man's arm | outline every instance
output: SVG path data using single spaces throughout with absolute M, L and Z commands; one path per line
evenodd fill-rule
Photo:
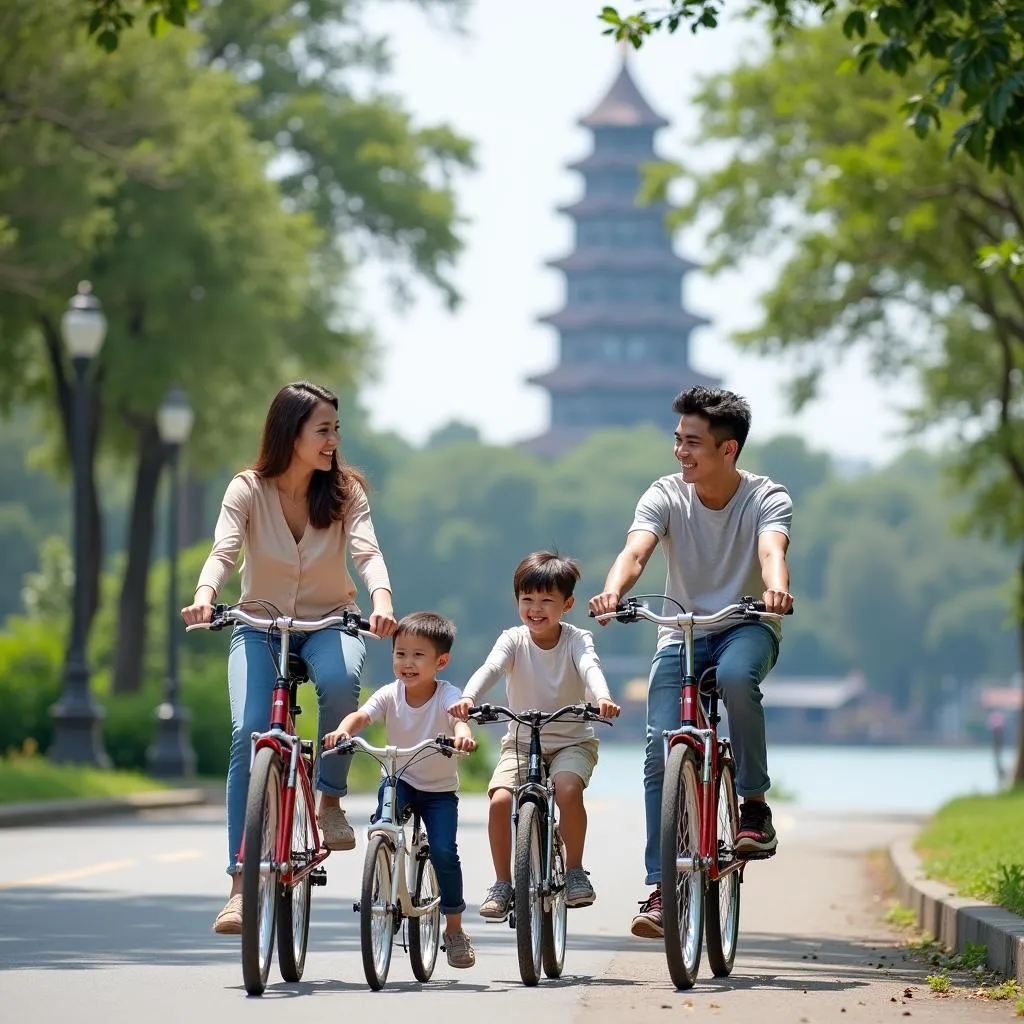
M 788 534 L 776 531 L 767 531 L 759 535 L 757 545 L 762 577 L 765 589 L 763 598 L 767 611 L 784 614 L 789 611 L 793 604 L 793 596 L 789 593 L 790 579 L 786 555 L 789 544 Z
M 634 530 L 628 534 L 625 546 L 616 558 L 607 575 L 603 592 L 593 597 L 589 602 L 589 608 L 596 615 L 613 612 L 621 599 L 637 582 L 659 542 L 659 536 L 646 530 Z M 609 619 L 601 622 L 604 626 Z

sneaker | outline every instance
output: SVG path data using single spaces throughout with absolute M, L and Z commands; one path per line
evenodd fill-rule
M 469 938 L 461 928 L 457 933 L 444 933 L 443 942 L 449 966 L 455 968 L 464 969 L 473 967 L 476 962 L 475 951 Z
M 662 938 L 664 935 L 662 897 L 660 888 L 655 888 L 645 901 L 641 901 L 639 913 L 634 917 L 631 926 L 631 934 L 638 937 L 647 938 Z
M 735 840 L 734 850 L 738 856 L 745 856 L 774 853 L 777 847 L 777 836 L 773 826 L 770 808 L 764 801 L 747 801 L 740 807 L 739 827 Z
M 355 849 L 356 843 L 354 830 L 349 823 L 345 812 L 341 807 L 330 806 L 322 808 L 316 819 L 323 833 L 324 846 L 333 851 L 345 851 Z
M 568 869 L 565 877 L 566 903 L 567 907 L 584 907 L 592 905 L 596 899 L 596 894 L 585 870 L 581 868 Z
M 237 894 L 230 897 L 215 919 L 213 930 L 216 934 L 236 935 L 242 932 L 242 914 L 243 898 L 241 894 Z
M 490 888 L 479 910 L 480 916 L 493 921 L 505 921 L 509 916 L 513 894 L 513 887 L 510 882 L 496 881 Z

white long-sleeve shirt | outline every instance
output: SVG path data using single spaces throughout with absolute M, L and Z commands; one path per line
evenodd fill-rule
M 514 711 L 530 710 L 553 711 L 565 705 L 584 701 L 588 690 L 595 700 L 610 699 L 610 694 L 590 632 L 563 622 L 558 643 L 549 650 L 542 649 L 532 641 L 529 630 L 525 625 L 506 630 L 500 635 L 483 665 L 474 672 L 463 692 L 463 697 L 477 702 L 504 675 L 507 680 L 507 704 Z M 566 716 L 541 729 L 542 750 L 547 753 L 595 736 L 593 726 L 572 716 Z M 524 746 L 529 744 L 529 729 L 511 722 L 506 736 Z

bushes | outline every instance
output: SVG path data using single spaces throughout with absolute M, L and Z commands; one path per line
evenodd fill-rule
M 5 711 L 0 717 L 0 753 L 12 749 L 22 749 L 26 739 L 34 739 L 39 749 L 45 751 L 51 743 L 52 729 L 49 708 L 60 697 L 65 641 L 63 629 L 56 629 L 39 620 L 10 617 L 0 635 L 0 705 Z

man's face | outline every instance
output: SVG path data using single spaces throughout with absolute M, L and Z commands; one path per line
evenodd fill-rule
M 716 479 L 734 466 L 738 446 L 736 440 L 725 440 L 720 445 L 710 431 L 707 419 L 698 415 L 684 415 L 680 419 L 674 434 L 674 456 L 680 464 L 684 480 L 688 483 L 698 484 Z

